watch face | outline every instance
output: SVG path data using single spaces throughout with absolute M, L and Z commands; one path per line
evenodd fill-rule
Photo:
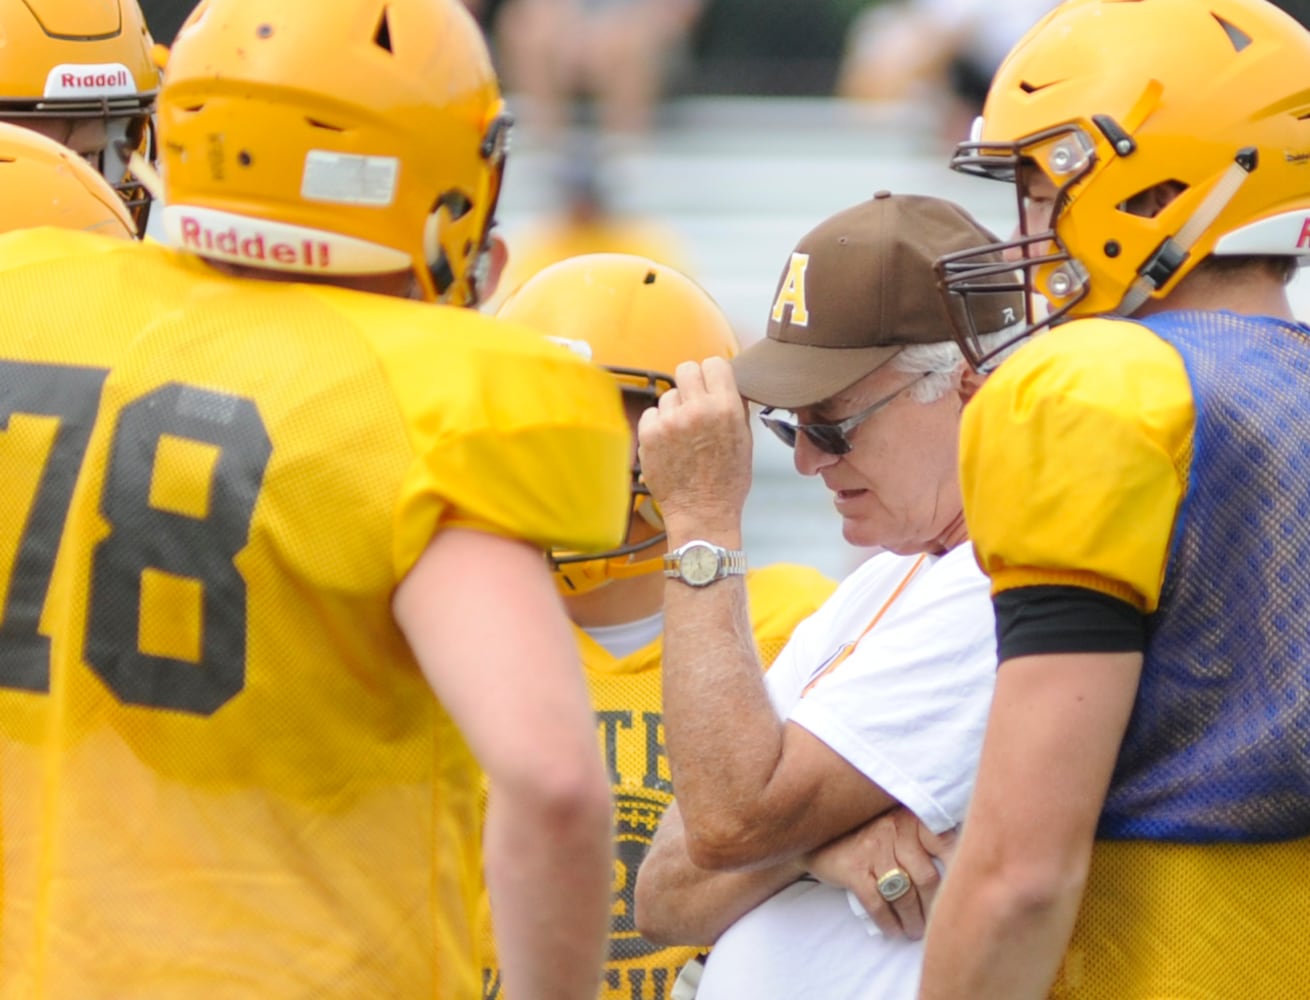
M 717 553 L 708 545 L 701 544 L 689 547 L 682 554 L 680 562 L 681 577 L 688 583 L 701 586 L 714 580 L 718 572 L 719 560 Z

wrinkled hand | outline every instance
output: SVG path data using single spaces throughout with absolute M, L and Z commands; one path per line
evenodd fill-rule
M 902 807 L 898 807 L 813 852 L 808 858 L 807 867 L 814 876 L 827 883 L 849 889 L 854 894 L 881 932 L 889 938 L 904 936 L 915 941 L 923 937 L 927 918 L 940 885 L 940 876 L 932 860 L 936 857 L 946 864 L 954 850 L 957 835 L 954 830 L 938 836 L 921 824 L 915 815 Z M 895 867 L 910 875 L 912 890 L 891 904 L 878 893 L 877 879 Z
M 657 406 L 643 412 L 638 426 L 639 458 L 644 479 L 667 522 L 682 515 L 703 525 L 735 524 L 739 522 L 751 481 L 752 443 L 747 406 L 738 393 L 731 367 L 725 359 L 714 357 L 701 363 L 687 362 L 677 366 L 676 387 L 663 393 Z

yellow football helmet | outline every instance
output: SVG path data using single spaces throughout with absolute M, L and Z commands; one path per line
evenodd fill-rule
M 548 266 L 530 278 L 505 301 L 496 314 L 534 328 L 602 365 L 617 378 L 633 417 L 673 385 L 673 374 L 678 364 L 717 356 L 731 358 L 740 350 L 729 320 L 707 292 L 680 272 L 642 256 L 606 253 L 578 256 Z M 559 588 L 564 595 L 578 595 L 614 580 L 662 570 L 663 524 L 644 484 L 634 450 L 631 484 L 632 512 L 626 544 L 608 552 L 588 555 L 557 551 L 549 553 Z M 634 559 L 638 554 L 655 548 L 654 558 Z
M 63 145 L 27 128 L 0 123 L 0 232 L 43 226 L 50 226 L 95 232 L 129 240 L 136 235 L 132 220 L 124 203 L 109 183 L 83 159 Z
M 271 4 L 263 0 L 204 0 L 181 27 L 170 53 L 159 105 L 165 229 L 170 243 L 210 258 L 302 274 L 368 274 L 413 270 L 425 298 L 460 305 L 476 304 L 485 275 L 487 242 L 501 183 L 510 123 L 481 31 L 460 0 L 335 0 L 328 4 Z
M 153 44 L 137 0 L 0 0 L 0 120 L 28 126 L 69 145 L 96 167 L 128 204 L 136 230 L 143 233 L 151 201 L 146 190 L 130 176 L 125 154 L 137 149 L 147 160 L 154 160 L 155 144 L 152 117 L 160 76 L 150 57 Z
M 1208 255 L 1301 256 L 1310 251 L 1310 32 L 1266 0 L 1071 0 L 1057 7 L 1022 38 L 999 69 L 970 141 L 960 144 L 951 163 L 956 170 L 1018 183 L 1021 227 L 1015 239 L 939 260 L 938 272 L 947 291 L 965 297 L 1016 268 L 1015 262 L 987 262 L 983 254 L 1020 249 L 1030 310 L 1027 334 L 1066 317 L 1113 313 L 1130 316 L 1148 300 L 1165 296 Z M 1022 221 L 1026 170 L 1039 170 L 1057 190 L 1050 231 L 1027 233 Z M 1182 193 L 1152 217 L 1128 210 L 1135 197 L 1164 184 Z M 962 344 L 974 364 L 985 362 L 970 331 L 961 330 Z M 1037 295 L 1050 310 L 1039 320 Z

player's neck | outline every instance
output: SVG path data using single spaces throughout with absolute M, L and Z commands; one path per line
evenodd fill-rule
M 1150 301 L 1138 311 L 1137 315 L 1148 315 L 1165 311 L 1182 310 L 1212 311 L 1221 309 L 1239 314 L 1269 316 L 1293 322 L 1294 317 L 1285 286 L 1280 280 L 1266 273 L 1248 272 L 1241 274 L 1220 275 L 1195 272 L 1182 280 L 1176 289 L 1161 300 Z
M 565 597 L 565 605 L 571 619 L 582 628 L 620 625 L 646 618 L 662 609 L 665 581 L 662 571 L 656 571 L 615 581 L 580 595 Z

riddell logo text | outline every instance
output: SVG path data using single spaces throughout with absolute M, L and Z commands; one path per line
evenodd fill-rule
M 126 70 L 120 70 L 110 73 L 80 74 L 65 72 L 60 75 L 60 86 L 66 89 L 84 89 L 105 90 L 113 88 L 131 87 L 133 82 Z
M 283 265 L 297 265 L 306 268 L 324 270 L 330 268 L 330 247 L 327 242 L 311 240 L 268 242 L 262 233 L 242 238 L 234 227 L 223 231 L 211 230 L 195 218 L 181 217 L 180 222 L 183 246 L 198 252 L 216 252 L 231 258 L 238 258 L 253 262 L 270 262 Z
M 1301 232 L 1297 242 L 1297 249 L 1303 249 L 1310 245 L 1310 217 L 1306 217 L 1303 221 Z

